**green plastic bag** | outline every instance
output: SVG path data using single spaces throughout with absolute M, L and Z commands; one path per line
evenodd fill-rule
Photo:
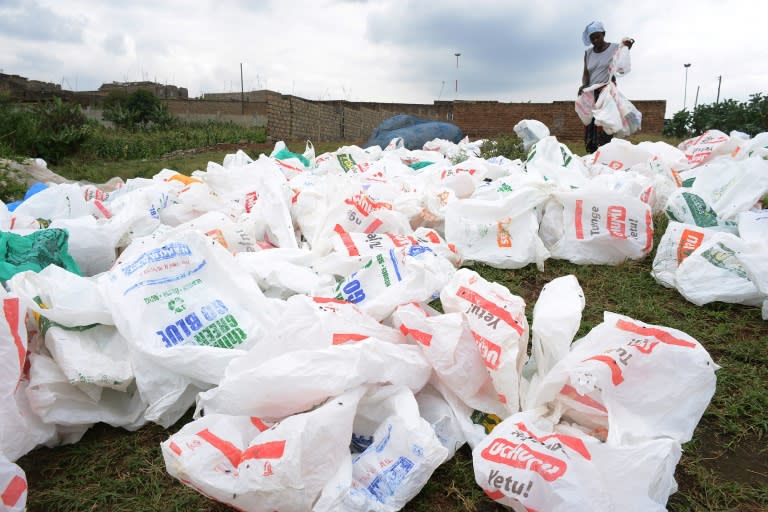
M 304 166 L 306 168 L 310 167 L 310 162 L 306 157 L 301 154 L 296 153 L 292 152 L 287 149 L 283 149 L 272 155 L 274 159 L 280 160 L 284 160 L 288 159 L 293 158 L 300 160 Z
M 43 229 L 24 236 L 9 232 L 0 232 L 0 282 L 4 283 L 14 275 L 27 270 L 38 272 L 52 263 L 78 275 L 83 275 L 78 265 L 68 252 L 68 232 L 63 229 Z

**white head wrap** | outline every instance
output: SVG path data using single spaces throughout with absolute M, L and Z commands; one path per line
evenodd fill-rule
M 597 32 L 605 32 L 602 22 L 598 21 L 593 21 L 587 25 L 583 33 L 582 38 L 584 45 L 587 46 L 591 45 L 590 35 Z

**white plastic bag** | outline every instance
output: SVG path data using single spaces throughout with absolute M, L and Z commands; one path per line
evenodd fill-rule
M 387 252 L 380 252 L 366 262 L 360 270 L 338 282 L 334 292 L 336 298 L 350 301 L 378 320 L 383 320 L 391 314 L 397 306 L 411 302 L 425 302 L 435 298 L 456 270 L 449 260 L 432 252 L 429 248 L 422 246 L 413 246 L 409 248 L 392 249 Z
M 689 441 L 697 424 L 715 391 L 715 372 L 718 368 L 702 345 L 692 337 L 676 329 L 651 325 L 615 313 L 605 312 L 603 322 L 573 344 L 571 350 L 544 378 L 530 406 L 549 405 L 556 419 L 575 421 L 593 435 L 614 444 L 632 443 L 642 439 L 668 437 L 682 443 Z
M 175 409 L 170 418 L 163 414 L 183 397 L 188 401 L 200 387 L 218 383 L 230 361 L 245 354 L 260 334 L 269 317 L 266 299 L 248 274 L 238 269 L 231 254 L 217 242 L 193 231 L 187 231 L 162 243 L 150 241 L 146 244 L 136 242 L 123 253 L 112 270 L 100 276 L 99 281 L 101 292 L 111 310 L 116 326 L 129 343 L 138 388 L 149 405 L 149 419 L 165 423 L 184 410 Z
M 26 510 L 27 488 L 27 482 L 25 472 L 17 465 L 11 462 L 0 452 L 0 509 L 4 512 L 23 512 Z
M 738 218 L 739 235 L 746 244 L 740 255 L 740 259 L 749 278 L 762 293 L 766 294 L 768 301 L 768 210 L 741 212 Z
M 721 219 L 718 218 L 717 214 L 705 200 L 695 193 L 689 188 L 679 188 L 672 192 L 668 199 L 665 208 L 665 212 L 671 220 L 687 224 L 691 224 L 703 228 L 734 233 L 737 231 L 735 222 Z
M 575 110 L 582 123 L 586 126 L 591 123 L 593 116 L 593 111 L 595 107 L 595 97 L 593 87 L 582 91 L 575 101 Z
M 369 338 L 356 343 L 348 343 L 315 350 L 297 350 L 269 359 L 261 360 L 258 345 L 244 358 L 231 365 L 219 386 L 199 395 L 198 402 L 198 413 L 250 414 L 269 419 L 277 419 L 308 410 L 316 404 L 364 384 L 389 383 L 406 386 L 415 392 L 421 389 L 429 379 L 431 368 L 418 347 L 410 345 L 394 344 Z M 260 393 L 253 393 L 252 389 L 259 389 Z
M 334 512 L 338 511 L 355 512 L 363 510 L 375 512 L 394 512 L 400 510 L 421 490 L 433 472 L 447 457 L 448 451 L 440 442 L 430 424 L 420 416 L 417 402 L 409 389 L 395 386 L 386 386 L 370 392 L 360 401 L 355 419 L 352 437 L 352 459 L 351 476 L 342 466 L 343 475 L 341 483 L 327 487 L 313 510 L 317 512 Z
M 99 278 L 102 293 L 110 308 L 116 325 L 134 347 L 154 357 L 179 373 L 213 383 L 217 382 L 225 365 L 237 354 L 230 349 L 246 348 L 259 332 L 262 315 L 258 310 L 264 296 L 247 275 L 243 276 L 232 263 L 232 256 L 217 242 L 190 230 L 162 243 L 152 242 L 144 246 L 132 246 L 123 253 L 113 269 Z
M 380 252 L 403 247 L 408 248 L 426 248 L 439 255 L 447 258 L 457 265 L 460 261 L 460 257 L 455 246 L 446 242 L 436 230 L 423 227 L 416 229 L 412 234 L 402 235 L 394 233 L 379 233 L 347 232 L 342 226 L 338 225 L 334 228 L 333 242 L 334 250 L 342 254 L 346 253 L 350 256 L 372 256 Z
M 641 129 L 642 115 L 637 109 L 619 90 L 613 82 L 609 82 L 601 91 L 595 105 L 593 112 L 593 116 L 595 120 L 595 124 L 603 127 L 606 133 L 615 135 L 619 137 L 626 137 Z
M 418 345 L 433 368 L 439 380 L 471 408 L 497 414 L 505 414 L 505 407 L 500 403 L 489 374 L 471 332 L 465 324 L 461 313 L 438 314 L 433 309 L 415 304 L 399 306 L 392 316 L 393 324 Z
M 724 133 L 718 130 L 709 130 L 696 137 L 691 138 L 681 142 L 678 146 L 684 153 L 690 164 L 696 166 L 712 159 L 717 156 L 730 154 L 738 149 L 740 141 L 734 140 Z
M 555 425 L 533 412 L 522 412 L 506 419 L 473 450 L 473 461 L 476 482 L 491 499 L 521 512 L 533 510 L 552 512 L 570 512 L 576 510 L 644 512 L 666 512 L 666 500 L 677 488 L 673 475 L 681 453 L 680 443 L 671 439 L 643 440 L 633 444 L 621 445 L 601 442 L 578 429 L 567 425 Z
M 653 261 L 651 274 L 658 283 L 666 287 L 672 288 L 676 287 L 676 277 L 678 266 L 716 232 L 712 230 L 693 225 L 670 221 L 665 232 L 660 241 Z
M 505 405 L 507 414 L 519 411 L 519 379 L 527 349 L 529 334 L 528 324 L 525 315 L 525 303 L 523 299 L 514 295 L 506 288 L 498 284 L 487 281 L 474 271 L 463 268 L 456 273 L 440 294 L 441 302 L 446 313 L 462 313 L 489 372 L 500 401 Z
M 103 422 L 116 427 L 122 427 L 128 430 L 136 430 L 146 422 L 143 416 L 147 406 L 135 386 L 129 386 L 124 392 L 84 382 L 72 384 L 53 359 L 41 354 L 31 353 L 29 385 L 27 393 L 31 409 L 47 424 L 82 428 L 82 434 L 95 423 Z
M 70 219 L 56 219 L 50 224 L 49 228 L 58 228 L 65 229 L 69 232 L 68 243 L 68 252 L 78 264 L 84 276 L 93 276 L 109 269 L 115 261 L 117 256 L 116 248 L 121 235 L 113 230 L 108 222 L 97 220 L 91 216 L 84 216 Z
M 218 414 L 207 415 L 188 424 L 161 444 L 162 451 L 167 470 L 171 475 L 199 492 L 216 500 L 250 512 L 271 512 L 276 510 L 309 511 L 325 486 L 329 483 L 343 464 L 349 464 L 349 444 L 353 431 L 352 426 L 358 402 L 366 389 L 361 387 L 329 400 L 310 412 L 289 417 L 269 428 L 265 422 L 256 416 L 229 416 Z
M 531 263 L 536 263 L 541 269 L 549 254 L 538 235 L 538 220 L 535 208 L 546 199 L 547 194 L 542 187 L 523 186 L 495 200 L 475 199 L 456 200 L 448 204 L 445 211 L 445 232 L 447 241 L 455 246 L 463 259 L 486 263 L 498 268 L 521 268 Z
M 612 66 L 613 72 L 618 76 L 623 76 L 627 74 L 631 71 L 631 65 L 630 48 L 624 44 L 623 44 L 626 39 L 625 37 L 613 57 Z
M 23 323 L 24 313 L 18 297 L 8 295 L 0 290 L 0 302 L 2 306 L 2 314 L 0 318 L 0 418 L 0 454 L 14 461 L 41 444 L 50 442 L 55 438 L 56 430 L 54 425 L 45 424 L 30 409 L 26 393 L 28 381 L 25 375 L 25 369 L 27 362 L 27 332 Z
M 53 322 L 69 327 L 76 327 L 97 324 L 114 325 L 110 310 L 98 292 L 97 280 L 75 274 L 55 265 L 49 265 L 39 272 L 26 271 L 14 275 L 7 283 L 10 290 L 21 298 L 25 307 Z
M 524 150 L 528 151 L 530 147 L 541 139 L 550 135 L 550 131 L 546 125 L 538 120 L 525 119 L 518 122 L 513 129 L 515 133 L 523 142 Z
M 526 410 L 530 395 L 534 395 L 540 382 L 558 362 L 567 355 L 574 337 L 579 328 L 585 303 L 584 294 L 575 276 L 568 275 L 551 280 L 542 289 L 533 310 L 533 321 L 531 327 L 531 357 L 526 365 L 526 370 L 529 366 L 536 371 L 529 380 L 521 382 L 521 387 L 528 386 L 521 394 L 522 409 Z
M 701 166 L 701 171 L 691 187 L 691 192 L 699 196 L 717 213 L 718 219 L 735 221 L 739 213 L 751 209 L 768 191 L 768 162 L 761 157 L 751 157 L 741 160 L 734 160 L 730 158 L 720 158 Z
M 651 252 L 653 241 L 653 225 L 651 207 L 639 199 L 596 186 L 592 186 L 576 190 L 555 193 L 555 201 L 547 205 L 541 225 L 542 237 L 546 243 L 552 244 L 548 247 L 552 257 L 563 259 L 579 264 L 603 264 L 616 265 L 627 259 L 641 259 Z
M 750 279 L 745 267 L 740 258 L 740 253 L 749 251 L 745 242 L 738 237 L 728 233 L 714 233 L 709 239 L 702 243 L 700 247 L 690 255 L 679 265 L 676 275 L 677 287 L 681 294 L 694 304 L 701 305 L 716 301 L 759 306 L 763 303 L 765 296 Z

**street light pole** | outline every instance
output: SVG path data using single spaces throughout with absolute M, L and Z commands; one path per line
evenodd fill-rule
M 684 99 L 684 106 L 683 110 L 687 109 L 686 108 L 687 96 L 687 85 L 688 69 L 691 65 L 691 63 L 686 63 L 685 65 L 684 63 L 685 73 L 685 78 Z
M 459 61 L 459 57 L 462 53 L 455 53 L 456 59 L 456 73 L 457 73 L 455 85 L 455 91 L 457 97 L 458 95 L 458 77 Z
M 722 75 L 721 75 L 719 76 L 718 77 L 718 83 L 717 96 L 716 103 L 719 103 L 720 90 L 722 78 Z

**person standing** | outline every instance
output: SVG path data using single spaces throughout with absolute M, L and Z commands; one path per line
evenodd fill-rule
M 616 43 L 610 43 L 605 40 L 605 30 L 601 21 L 593 21 L 587 25 L 582 35 L 582 39 L 585 46 L 593 45 L 585 51 L 584 60 L 584 67 L 582 77 L 582 84 L 579 88 L 577 95 L 581 95 L 584 89 L 596 84 L 607 83 L 610 79 L 615 83 L 616 79 L 612 72 L 611 67 L 614 54 L 619 50 L 620 45 Z M 597 126 L 593 117 L 591 121 L 585 128 L 585 144 L 587 153 L 594 153 L 598 147 L 607 143 L 612 139 L 612 135 L 606 133 L 601 126 Z M 625 39 L 620 43 L 631 49 L 635 39 Z M 593 90 L 596 102 L 603 87 Z

